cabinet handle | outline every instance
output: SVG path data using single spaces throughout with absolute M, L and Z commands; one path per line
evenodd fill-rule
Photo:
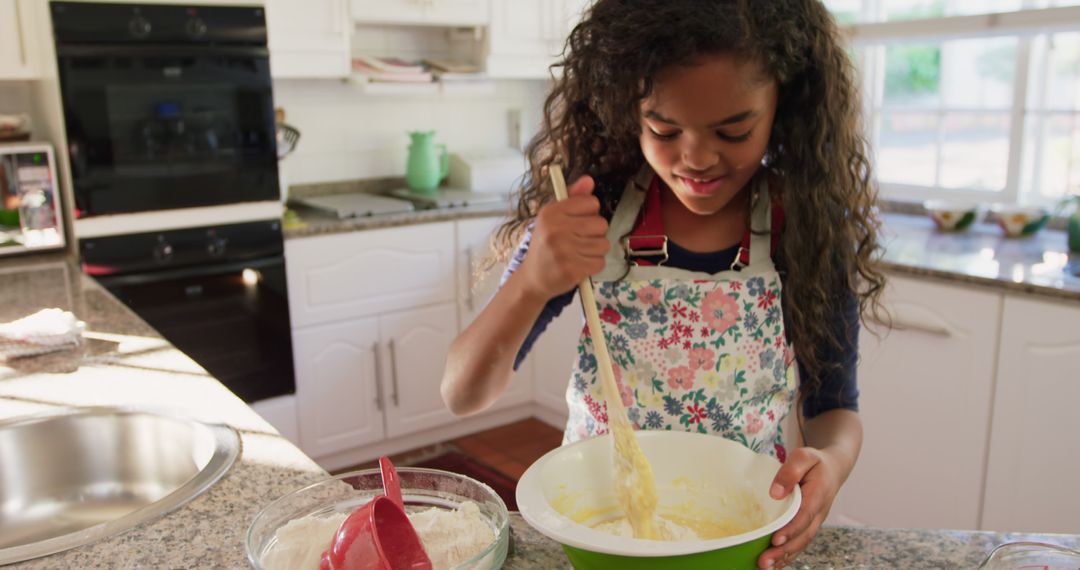
M 20 0 L 15 0 L 14 5 L 14 20 L 15 20 L 18 45 L 20 52 L 20 62 L 22 66 L 27 66 L 27 51 L 23 29 L 23 23 L 21 15 Z
M 374 355 L 375 373 L 375 380 L 376 394 L 375 403 L 377 408 L 380 412 L 384 411 L 383 397 L 381 383 L 382 372 L 381 371 L 381 360 L 378 341 L 372 344 L 372 350 Z
M 467 272 L 466 277 L 466 283 L 467 287 L 465 303 L 467 308 L 471 313 L 474 309 L 474 292 L 475 284 L 473 280 L 474 275 L 473 264 L 473 248 L 470 246 L 466 248 L 466 268 Z
M 399 407 L 399 403 L 398 380 L 396 370 L 396 365 L 395 344 L 393 338 L 389 342 L 389 346 L 391 362 L 391 373 L 392 385 L 391 400 L 395 407 Z
M 946 337 L 951 337 L 955 335 L 953 329 L 943 322 L 939 323 L 934 323 L 920 322 L 914 319 L 906 318 L 901 316 L 892 318 L 891 329 L 898 330 L 911 330 Z M 870 317 L 870 321 L 890 329 L 889 324 L 876 317 Z

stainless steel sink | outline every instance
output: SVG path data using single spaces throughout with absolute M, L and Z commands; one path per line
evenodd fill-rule
M 239 433 L 229 427 L 145 412 L 107 408 L 86 408 L 0 421 L 0 565 L 31 559 L 88 544 L 127 530 L 140 523 L 159 517 L 203 493 L 226 473 L 240 455 Z

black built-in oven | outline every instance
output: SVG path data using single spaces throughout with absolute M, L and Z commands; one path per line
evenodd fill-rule
M 175 345 L 241 398 L 249 402 L 294 393 L 293 364 L 282 236 L 279 220 L 86 239 L 79 241 L 83 269 Z
M 76 217 L 274 200 L 279 196 L 272 89 L 263 8 L 257 7 L 196 6 L 51 2 L 51 13 L 57 48 L 58 67 L 74 188 Z

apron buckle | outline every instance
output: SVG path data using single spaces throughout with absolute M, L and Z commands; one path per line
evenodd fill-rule
M 735 257 L 730 267 L 730 270 L 735 271 L 740 271 L 746 264 L 742 261 L 745 255 L 747 258 L 749 254 L 749 249 L 741 245 L 740 245 Z
M 621 241 L 627 259 L 637 266 L 637 262 L 632 259 L 635 257 L 649 257 L 662 256 L 662 259 L 656 265 L 662 265 L 669 259 L 668 246 L 668 237 L 665 235 L 636 235 L 624 237 Z M 636 239 L 641 248 L 636 248 L 634 245 Z M 661 240 L 658 244 L 655 240 Z

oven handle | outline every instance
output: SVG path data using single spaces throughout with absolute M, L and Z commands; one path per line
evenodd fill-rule
M 283 255 L 207 266 L 192 266 L 169 270 L 96 277 L 95 279 L 102 285 L 106 287 L 155 283 L 191 277 L 217 275 L 236 272 L 245 269 L 259 269 L 277 265 L 284 264 L 285 259 Z
M 127 57 L 164 56 L 197 56 L 201 55 L 226 56 L 243 56 L 269 58 L 269 48 L 257 46 L 212 46 L 190 45 L 177 46 L 125 45 L 108 44 L 106 45 L 62 45 L 57 47 L 57 53 L 58 57 L 103 56 L 118 55 Z

